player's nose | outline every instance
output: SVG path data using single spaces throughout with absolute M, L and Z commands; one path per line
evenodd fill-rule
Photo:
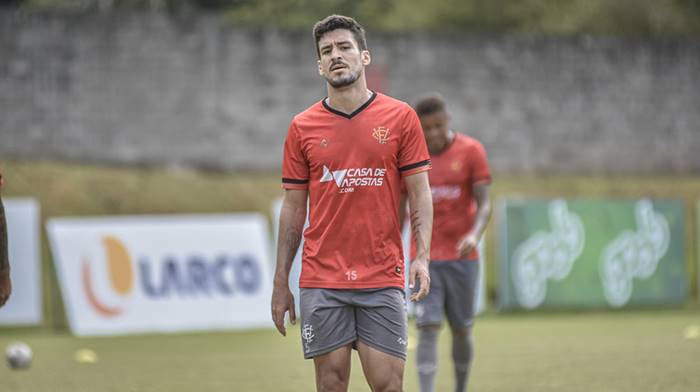
M 335 60 L 339 60 L 343 58 L 342 53 L 343 55 L 343 52 L 339 47 L 334 45 L 331 50 L 331 59 L 335 61 Z

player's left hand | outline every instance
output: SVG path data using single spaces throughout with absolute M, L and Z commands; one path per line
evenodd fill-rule
M 459 243 L 457 247 L 458 254 L 460 259 L 466 258 L 478 245 L 479 240 L 476 235 L 470 233 L 465 236 Z
M 430 287 L 429 264 L 428 260 L 415 259 L 411 263 L 409 274 L 409 288 L 413 289 L 415 286 L 416 277 L 419 280 L 420 286 L 418 291 L 411 294 L 409 299 L 414 302 L 418 301 L 425 297 L 429 292 Z
M 9 298 L 11 293 L 11 289 L 10 270 L 0 272 L 0 307 L 4 305 Z

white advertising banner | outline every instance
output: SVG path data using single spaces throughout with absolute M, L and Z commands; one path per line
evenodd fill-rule
M 41 286 L 40 241 L 40 211 L 38 203 L 33 199 L 15 198 L 3 199 L 8 231 L 8 241 L 9 257 L 11 268 L 12 292 L 9 300 L 0 310 L 0 325 L 36 325 L 41 323 L 42 317 Z
M 71 331 L 78 336 L 109 335 L 132 333 L 272 327 L 270 311 L 271 284 L 269 262 L 269 235 L 266 218 L 259 214 L 234 214 L 226 215 L 144 216 L 67 219 L 52 219 L 46 224 Z

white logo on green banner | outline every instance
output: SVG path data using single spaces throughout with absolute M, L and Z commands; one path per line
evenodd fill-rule
M 559 199 L 549 203 L 548 209 L 551 231 L 547 232 L 541 231 L 537 232 L 517 247 L 514 253 L 512 276 L 518 301 L 524 308 L 534 308 L 542 304 L 545 298 L 548 279 L 561 280 L 568 276 L 577 258 L 581 255 L 585 241 L 585 231 L 580 217 L 569 210 L 566 201 Z
M 637 231 L 624 231 L 605 247 L 602 253 L 600 273 L 606 299 L 611 306 L 618 307 L 625 305 L 631 298 L 633 287 L 633 278 L 647 279 L 653 275 L 661 258 L 665 255 L 669 246 L 670 238 L 669 223 L 663 215 L 654 211 L 651 201 L 645 199 L 638 202 L 635 207 Z

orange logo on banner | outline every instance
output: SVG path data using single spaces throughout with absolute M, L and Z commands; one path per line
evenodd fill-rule
M 112 289 L 118 294 L 122 296 L 129 294 L 133 288 L 134 280 L 134 273 L 130 257 L 126 248 L 123 243 L 114 237 L 110 236 L 106 236 L 102 238 L 102 244 L 105 250 L 109 279 Z M 93 287 L 90 263 L 88 260 L 84 260 L 82 266 L 82 281 L 86 296 L 89 303 L 97 313 L 105 317 L 114 317 L 122 313 L 123 309 L 116 307 L 108 306 L 98 299 Z

